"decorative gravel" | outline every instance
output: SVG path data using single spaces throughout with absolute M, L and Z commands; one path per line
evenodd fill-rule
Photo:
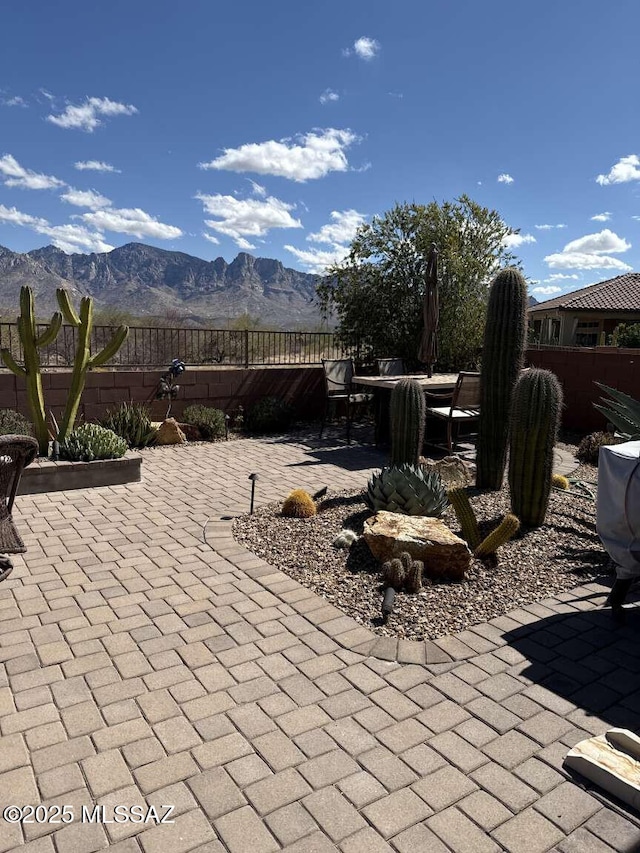
M 332 543 L 342 528 L 348 528 L 361 535 L 365 519 L 371 515 L 361 491 L 329 493 L 319 506 L 318 515 L 308 519 L 292 519 L 281 516 L 281 504 L 269 504 L 253 514 L 236 518 L 233 528 L 235 539 L 253 552 L 340 608 L 359 622 L 380 634 L 410 639 L 434 638 L 457 632 L 505 613 L 513 609 L 571 589 L 606 573 L 611 565 L 595 531 L 595 503 L 590 497 L 553 490 L 545 525 L 522 533 L 499 549 L 496 563 L 474 560 L 463 582 L 428 584 L 417 594 L 397 594 L 394 612 L 385 626 L 380 621 L 382 593 L 379 562 L 373 558 L 366 543 L 360 538 L 347 551 L 334 547 Z M 482 493 L 471 488 L 469 495 L 483 534 L 489 532 L 510 509 L 508 491 Z M 572 476 L 595 482 L 598 469 L 581 465 Z M 453 509 L 449 508 L 443 519 L 457 535 L 461 535 Z

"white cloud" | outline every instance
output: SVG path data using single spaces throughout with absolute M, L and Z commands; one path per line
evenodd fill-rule
M 65 186 L 64 182 L 52 176 L 37 173 L 23 167 L 18 162 L 12 155 L 6 154 L 0 158 L 0 173 L 5 176 L 4 182 L 7 186 L 14 187 L 19 187 L 27 189 L 39 190 L 59 188 Z
M 252 191 L 255 196 L 264 197 L 268 194 L 266 188 L 262 185 L 250 179 L 248 179 L 252 187 Z
M 636 180 L 640 180 L 640 156 L 632 154 L 620 159 L 610 170 L 606 175 L 602 174 L 597 176 L 596 182 L 603 186 L 606 185 L 629 182 Z
M 360 139 L 352 131 L 329 128 L 322 130 L 316 130 L 293 139 L 271 140 L 261 143 L 247 143 L 235 149 L 225 149 L 222 155 L 211 161 L 199 164 L 201 169 L 218 169 L 278 176 L 299 182 L 320 178 L 334 171 L 346 171 L 349 165 L 344 150 Z
M 20 96 L 13 96 L 2 101 L 4 106 L 14 107 L 18 107 L 27 108 L 28 104 L 26 100 Z
M 572 253 L 564 252 L 548 255 L 544 259 L 551 269 L 610 269 L 622 271 L 631 271 L 633 268 L 619 259 L 610 256 L 575 252 Z
M 322 226 L 319 231 L 308 235 L 306 239 L 311 242 L 328 243 L 338 246 L 344 245 L 350 243 L 353 239 L 358 229 L 366 221 L 366 216 L 353 209 L 343 211 L 332 211 L 330 217 L 332 221 Z
M 354 54 L 365 61 L 369 61 L 376 57 L 382 47 L 377 40 L 366 36 L 362 36 L 356 40 L 351 48 L 347 48 L 343 50 L 343 55 L 350 56 Z
M 563 229 L 567 227 L 564 223 L 554 225 L 550 224 L 535 225 L 534 227 L 539 230 Z
M 128 234 L 140 238 L 147 237 L 159 239 L 172 239 L 181 237 L 183 233 L 180 228 L 160 222 L 155 218 L 139 208 L 127 209 L 107 208 L 84 214 L 80 218 L 98 229 Z
M 273 197 L 262 199 L 238 199 L 233 196 L 220 194 L 212 195 L 197 193 L 196 198 L 202 201 L 205 212 L 217 218 L 205 220 L 207 227 L 233 239 L 240 248 L 248 248 L 246 237 L 264 237 L 272 228 L 302 228 L 302 223 L 290 215 L 294 206 Z
M 549 255 L 543 258 L 551 269 L 600 269 L 628 271 L 633 268 L 617 258 L 611 257 L 609 253 L 618 253 L 626 251 L 631 248 L 631 244 L 608 229 L 604 229 L 600 232 L 584 236 L 568 243 L 561 252 Z
M 605 211 L 605 212 L 592 216 L 590 220 L 600 222 L 605 222 L 610 220 L 612 215 L 611 212 Z
M 88 170 L 109 173 L 121 173 L 121 170 L 117 169 L 112 165 L 103 161 L 91 160 L 87 161 L 77 161 L 74 165 L 76 169 L 81 171 Z
M 202 236 L 207 240 L 212 243 L 216 245 L 220 245 L 220 240 L 213 235 L 206 233 L 208 232 L 203 232 Z
M 298 249 L 290 245 L 285 245 L 284 248 L 295 256 L 310 272 L 321 274 L 325 272 L 327 267 L 334 263 L 338 263 L 343 260 L 347 252 L 346 247 L 337 247 L 331 250 L 322 250 L 316 249 L 304 250 Z
M 514 182 L 514 178 L 510 175 L 507 173 L 502 173 L 497 177 L 497 181 L 500 183 L 510 184 Z
M 98 252 L 110 252 L 114 247 L 105 242 L 102 233 L 90 231 L 82 225 L 70 224 L 53 226 L 47 220 L 40 217 L 35 217 L 17 210 L 15 207 L 10 208 L 0 205 L 0 221 L 28 228 L 37 233 L 47 236 L 53 244 L 64 251 L 69 253 L 85 251 Z
M 548 278 L 544 280 L 545 283 L 561 281 L 562 280 L 579 280 L 580 276 L 577 274 L 570 274 L 554 273 L 556 274 L 551 274 Z
M 340 97 L 339 94 L 329 88 L 328 88 L 320 95 L 319 100 L 323 105 L 330 102 L 334 102 L 338 101 Z
M 539 286 L 532 289 L 533 294 L 550 295 L 562 292 L 562 288 L 555 286 L 549 286 L 545 287 Z
M 627 251 L 632 246 L 625 239 L 620 237 L 609 229 L 603 229 L 602 231 L 595 234 L 586 235 L 570 242 L 564 247 L 563 252 L 583 252 L 591 254 L 597 254 L 618 253 Z
M 524 244 L 537 243 L 536 238 L 530 234 L 509 234 L 503 240 L 503 246 L 510 249 L 512 248 L 516 248 Z
M 247 251 L 254 249 L 257 247 L 244 238 L 238 237 L 235 241 L 237 246 L 241 249 Z
M 112 203 L 109 199 L 97 192 L 92 190 L 78 190 L 70 186 L 67 191 L 60 196 L 62 200 L 79 207 L 85 207 L 94 210 L 106 207 L 110 207 Z
M 77 105 L 68 104 L 64 112 L 58 115 L 51 114 L 47 116 L 47 121 L 66 129 L 78 129 L 88 132 L 92 132 L 103 123 L 100 117 L 111 117 L 121 115 L 132 115 L 138 112 L 135 106 L 112 101 L 107 98 L 89 97 L 83 104 Z
M 310 272 L 323 273 L 329 265 L 342 261 L 348 253 L 350 244 L 359 228 L 366 220 L 366 216 L 353 209 L 343 211 L 332 211 L 330 215 L 331 222 L 322 226 L 318 232 L 311 233 L 306 237 L 307 241 L 329 245 L 331 249 L 298 249 L 290 245 L 286 245 L 285 249 L 293 254 Z

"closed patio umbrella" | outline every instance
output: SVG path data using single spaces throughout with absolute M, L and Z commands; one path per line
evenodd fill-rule
M 418 353 L 418 360 L 427 365 L 428 377 L 432 376 L 433 365 L 438 359 L 437 334 L 439 315 L 438 270 L 438 251 L 434 242 L 429 253 L 425 275 L 425 290 L 423 300 L 423 328 Z

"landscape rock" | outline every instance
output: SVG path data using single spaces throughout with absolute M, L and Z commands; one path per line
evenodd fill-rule
M 447 456 L 440 460 L 435 460 L 428 458 L 420 457 L 419 462 L 422 467 L 428 471 L 434 471 L 439 474 L 446 489 L 464 488 L 469 485 L 475 482 L 475 465 L 455 456 Z
M 158 445 L 163 445 L 180 444 L 186 442 L 186 436 L 174 418 L 167 418 L 160 426 L 156 435 L 155 442 Z
M 380 511 L 365 521 L 363 536 L 375 558 L 383 562 L 398 556 L 403 552 L 408 552 L 414 559 L 423 561 L 425 575 L 433 579 L 461 580 L 471 563 L 471 553 L 465 541 L 454 534 L 440 519 L 421 516 L 412 516 L 384 511 Z
M 178 422 L 178 426 L 180 430 L 184 433 L 186 440 L 190 442 L 195 441 L 202 441 L 203 439 L 202 435 L 199 428 L 195 425 L 181 422 Z

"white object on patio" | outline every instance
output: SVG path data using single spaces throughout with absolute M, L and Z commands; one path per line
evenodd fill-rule
M 618 579 L 628 579 L 640 576 L 640 441 L 631 441 L 617 445 L 600 447 L 598 471 L 597 520 L 596 529 L 605 549 L 616 565 Z
M 575 745 L 567 754 L 564 764 L 634 808 L 640 809 L 640 738 L 628 730 L 613 728 L 602 735 L 584 740 Z

